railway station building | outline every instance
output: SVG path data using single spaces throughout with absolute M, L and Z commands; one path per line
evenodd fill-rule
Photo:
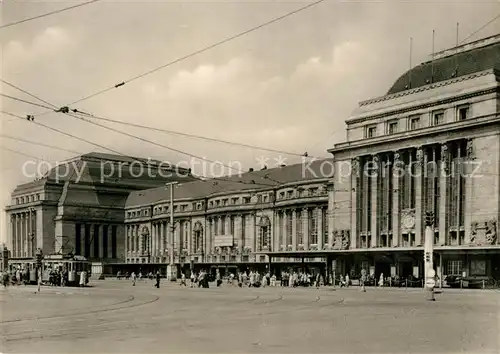
M 83 183 L 76 184 L 66 181 L 54 181 L 50 173 L 44 179 L 16 187 L 7 211 L 9 215 L 12 258 L 33 256 L 32 230 L 36 230 L 36 245 L 48 253 L 70 250 L 98 261 L 125 265 L 129 269 L 165 270 L 171 259 L 181 269 L 219 268 L 223 271 L 250 268 L 264 270 L 270 267 L 275 271 L 289 266 L 317 268 L 355 276 L 364 268 L 374 276 L 423 278 L 424 215 L 428 210 L 434 213 L 434 261 L 438 276 L 458 275 L 473 279 L 500 278 L 500 240 L 498 233 L 500 210 L 500 34 L 435 54 L 431 61 L 423 63 L 402 74 L 383 96 L 361 102 L 346 122 L 346 141 L 331 147 L 331 158 L 253 171 L 220 179 L 202 180 L 191 175 L 182 179 L 126 177 L 97 183 L 91 167 Z M 102 159 L 120 159 L 93 153 L 76 158 L 96 167 Z M 173 229 L 170 222 L 171 210 L 174 215 Z M 167 182 L 180 182 L 173 187 Z
M 347 141 L 333 146 L 329 151 L 333 156 L 336 168 L 332 205 L 332 236 L 348 232 L 350 239 L 349 246 L 336 259 L 341 272 L 369 268 L 372 273 L 380 274 L 422 277 L 424 234 L 424 218 L 426 211 L 434 212 L 434 259 L 438 275 L 464 275 L 472 280 L 492 276 L 500 280 L 500 239 L 497 234 L 500 210 L 500 34 L 438 53 L 431 61 L 418 65 L 399 77 L 385 95 L 362 102 L 347 122 Z

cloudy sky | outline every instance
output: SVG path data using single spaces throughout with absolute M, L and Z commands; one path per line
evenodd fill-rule
M 455 44 L 456 22 L 460 23 L 460 39 L 464 38 L 488 22 L 498 11 L 498 1 L 340 1 L 330 0 L 281 21 L 81 103 L 73 107 L 99 116 L 291 152 L 325 157 L 327 148 L 345 139 L 344 121 L 356 107 L 358 101 L 383 95 L 392 83 L 409 65 L 409 37 L 413 37 L 413 63 L 428 60 L 432 49 L 432 29 L 436 30 L 436 51 Z M 104 1 L 0 30 L 2 45 L 2 78 L 58 106 L 64 105 L 133 77 L 305 5 L 306 1 Z M 190 157 L 157 146 L 115 133 L 57 113 L 36 115 L 47 110 L 2 98 L 2 110 L 20 115 L 34 114 L 37 121 L 126 154 L 187 163 Z M 192 154 L 234 165 L 238 160 L 244 168 L 259 168 L 259 157 L 266 156 L 271 168 L 278 154 L 115 125 L 119 129 Z M 2 134 L 83 153 L 102 149 L 11 117 L 2 116 L 0 121 Z M 24 176 L 22 167 L 28 158 L 1 149 L 0 204 L 2 208 L 9 202 L 9 194 L 16 184 L 30 180 L 32 176 Z M 69 1 L 8 1 L 2 4 L 2 19 L 5 24 L 75 4 Z M 76 154 L 16 141 L 2 137 L 0 145 L 55 164 Z M 469 40 L 477 39 L 500 31 L 500 21 L 496 21 Z M 4 85 L 1 92 L 31 101 L 35 100 Z M 281 155 L 290 164 L 301 159 L 292 155 Z M 1 227 L 1 239 L 5 239 L 5 227 Z

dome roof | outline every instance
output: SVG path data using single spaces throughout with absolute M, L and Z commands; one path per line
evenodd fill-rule
M 457 77 L 467 75 L 486 70 L 496 68 L 500 68 L 500 41 L 495 41 L 494 43 L 470 49 L 461 52 L 459 46 L 453 55 L 442 56 L 436 55 L 434 61 L 425 62 L 413 68 L 400 76 L 389 90 L 388 95 L 415 88 L 424 86 L 429 84 L 447 80 Z M 470 44 L 462 46 L 467 49 Z M 411 76 L 411 85 L 409 84 Z M 430 79 L 433 75 L 433 80 Z M 448 53 L 448 51 L 442 53 Z

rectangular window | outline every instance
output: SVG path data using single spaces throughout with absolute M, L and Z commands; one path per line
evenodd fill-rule
M 226 218 L 227 217 L 223 216 L 221 218 L 221 235 L 225 235 L 226 233 Z
M 444 123 L 444 113 L 443 111 L 439 111 L 437 112 L 433 112 L 432 119 L 433 125 L 439 125 Z
M 414 116 L 416 117 L 410 117 L 409 120 L 409 130 L 415 130 L 420 128 L 420 117 L 418 116 Z
M 245 246 L 246 228 L 246 217 L 244 214 L 241 218 L 242 237 L 242 245 L 240 246 L 244 247 Z
M 296 228 L 297 240 L 297 244 L 298 244 L 302 245 L 304 240 L 303 227 L 303 220 L 302 215 L 303 211 L 297 211 L 296 214 Z
M 448 275 L 462 275 L 462 269 L 463 269 L 461 260 L 450 260 L 452 261 L 448 261 L 447 274 Z
M 387 133 L 390 134 L 394 134 L 398 132 L 398 121 L 389 121 L 387 125 Z
M 292 245 L 292 223 L 293 221 L 291 212 L 287 212 L 286 215 L 286 235 L 287 245 Z
M 366 130 L 365 134 L 366 138 L 372 138 L 376 136 L 376 126 L 369 126 L 365 128 L 367 129 Z
M 231 216 L 230 219 L 230 234 L 233 235 L 234 235 L 235 225 L 235 223 L 234 216 Z
M 327 243 L 328 241 L 328 209 L 324 208 L 326 209 L 321 209 L 322 215 L 322 224 L 324 232 L 323 233 L 323 237 L 324 243 Z
M 317 216 L 316 210 L 309 210 L 308 213 L 309 228 L 309 232 L 311 240 L 310 242 L 313 246 L 318 244 L 317 221 Z
M 110 256 L 114 259 L 118 258 L 117 257 L 117 225 L 112 225 L 111 245 L 112 256 Z
M 459 121 L 465 120 L 469 118 L 470 118 L 470 106 L 468 105 L 461 105 L 463 106 L 458 106 L 457 109 L 456 114 L 458 122 Z

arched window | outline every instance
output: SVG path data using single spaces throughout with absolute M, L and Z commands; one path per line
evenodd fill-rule
M 203 227 L 201 223 L 200 222 L 196 222 L 193 229 L 193 251 L 199 253 L 197 252 L 202 252 L 203 246 Z
M 270 238 L 271 224 L 269 218 L 265 216 L 264 216 L 262 217 L 261 217 L 258 224 L 259 230 L 259 235 L 258 246 L 259 250 L 266 250 L 270 249 L 271 244 L 270 243 Z

